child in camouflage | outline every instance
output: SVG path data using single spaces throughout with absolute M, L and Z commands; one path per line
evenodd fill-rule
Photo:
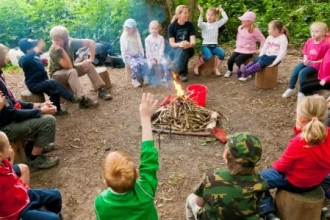
M 267 184 L 255 170 L 256 163 L 261 159 L 262 149 L 259 139 L 250 133 L 246 132 L 233 135 L 229 138 L 224 151 L 223 156 L 228 168 L 219 168 L 208 171 L 197 188 L 194 193 L 188 196 L 186 204 L 186 220 L 207 219 L 220 219 L 225 220 L 242 219 L 259 220 L 258 207 L 258 203 L 264 191 L 268 189 Z

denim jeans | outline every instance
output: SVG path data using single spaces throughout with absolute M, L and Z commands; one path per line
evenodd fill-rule
M 218 47 L 214 47 L 202 46 L 202 52 L 203 56 L 202 57 L 204 61 L 207 61 L 211 59 L 213 55 L 219 56 L 217 57 L 222 60 L 223 60 L 225 56 L 225 52 L 222 48 Z
M 264 68 L 272 64 L 274 60 L 275 60 L 277 56 L 271 56 L 263 55 L 261 56 L 260 56 L 253 60 L 255 61 L 253 61 L 254 63 L 258 62 L 260 64 L 261 68 Z
M 46 93 L 49 97 L 50 101 L 57 107 L 57 110 L 61 110 L 60 101 L 60 97 L 62 97 L 67 100 L 71 100 L 74 94 L 58 82 L 56 80 L 50 79 L 49 79 L 31 86 L 29 86 L 29 90 L 33 93 L 35 94 L 42 93 Z
M 169 70 L 172 71 L 177 72 L 180 74 L 178 75 L 186 76 L 188 72 L 188 64 L 189 58 L 191 58 L 192 57 L 194 53 L 194 49 L 192 48 L 185 49 L 178 47 L 176 48 L 171 48 L 169 56 L 170 56 L 171 60 L 170 64 L 169 65 Z
M 300 188 L 293 185 L 288 181 L 284 174 L 280 173 L 276 170 L 272 168 L 260 172 L 260 174 L 263 178 L 268 184 L 270 189 L 274 188 L 286 190 L 292 192 L 306 192 L 314 189 L 316 187 L 304 188 Z M 261 217 L 269 213 L 275 213 L 276 211 L 275 205 L 272 197 L 269 191 L 267 191 L 266 193 L 265 191 L 265 196 L 261 199 L 259 205 Z
M 61 210 L 62 206 L 62 200 L 60 192 L 58 190 L 38 189 L 34 189 L 32 190 L 28 190 L 28 195 L 30 199 L 30 202 L 27 207 L 25 207 L 21 213 L 20 218 L 18 219 L 27 220 L 58 220 L 60 219 L 59 214 Z M 46 210 L 40 209 L 44 206 Z
M 317 74 L 318 71 L 314 68 L 309 66 L 304 65 L 303 63 L 300 63 L 296 66 L 295 66 L 293 70 L 290 78 L 289 87 L 290 89 L 294 89 L 295 87 L 296 82 L 297 84 L 298 78 L 300 84 L 306 81 L 307 80 L 307 76 L 313 74 Z

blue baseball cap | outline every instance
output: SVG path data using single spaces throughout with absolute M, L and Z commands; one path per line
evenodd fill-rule
M 18 45 L 20 49 L 23 53 L 26 53 L 27 51 L 28 50 L 35 47 L 37 45 L 38 41 L 39 40 L 35 39 L 24 38 L 20 40 L 18 44 Z

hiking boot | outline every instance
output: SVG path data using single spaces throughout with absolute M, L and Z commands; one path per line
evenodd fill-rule
M 82 97 L 78 97 L 74 95 L 73 96 L 70 101 L 72 103 L 79 103 L 82 99 Z
M 68 112 L 65 110 L 58 110 L 57 112 L 56 110 L 55 116 L 63 116 L 68 115 Z
M 228 69 L 224 75 L 225 78 L 229 78 L 231 76 L 232 72 L 229 70 Z
M 38 156 L 35 160 L 28 159 L 27 163 L 31 171 L 36 171 L 42 169 L 47 169 L 55 166 L 59 164 L 59 158 L 57 157 L 48 158 L 48 157 L 42 154 L 43 155 Z
M 185 76 L 179 75 L 179 80 L 182 82 L 187 82 L 188 80 L 187 76 Z
M 112 97 L 103 86 L 102 89 L 101 87 L 98 91 L 98 97 L 105 100 L 111 100 L 112 98 Z
M 291 96 L 295 93 L 295 90 L 293 89 L 288 88 L 282 95 L 282 98 L 287 98 Z
M 83 96 L 83 97 L 79 104 L 80 108 L 94 108 L 98 106 L 98 102 L 96 101 L 91 100 L 89 97 L 87 97 Z
M 266 215 L 264 219 L 267 220 L 280 220 L 280 218 L 278 218 L 275 214 L 271 213 L 267 215 Z
M 44 147 L 42 151 L 43 154 L 48 153 L 54 150 L 55 148 L 55 144 L 54 143 L 50 143 Z

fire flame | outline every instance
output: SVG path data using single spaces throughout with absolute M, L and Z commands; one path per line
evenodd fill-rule
M 182 88 L 180 84 L 179 84 L 177 80 L 178 76 L 178 73 L 176 73 L 172 72 L 172 76 L 174 80 L 173 81 L 175 87 L 176 93 L 177 91 L 177 96 L 180 97 L 185 96 L 185 92 Z

